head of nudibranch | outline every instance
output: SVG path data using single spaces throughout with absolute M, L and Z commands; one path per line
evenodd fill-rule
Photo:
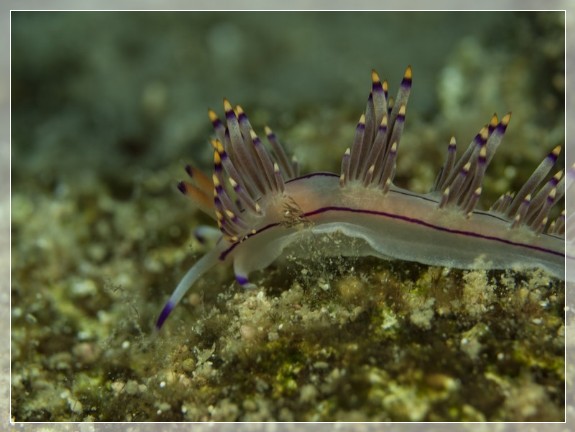
M 507 129 L 512 114 L 493 116 L 474 138 L 464 153 L 457 159 L 455 138 L 449 142 L 446 159 L 430 193 L 422 195 L 397 187 L 393 182 L 396 169 L 396 159 L 405 122 L 407 105 L 412 85 L 412 68 L 407 67 L 394 102 L 389 98 L 387 81 L 382 82 L 374 70 L 371 75 L 371 87 L 366 108 L 357 125 L 353 143 L 343 154 L 340 174 L 322 172 L 300 175 L 297 160 L 288 155 L 272 130 L 266 126 L 265 133 L 271 153 L 254 131 L 242 107 L 234 107 L 224 98 L 224 122 L 211 110 L 207 111 L 216 135 L 212 140 L 214 166 L 211 178 L 191 166 L 185 168 L 191 180 L 179 182 L 178 189 L 217 222 L 217 228 L 201 226 L 194 231 L 200 241 L 208 240 L 214 245 L 184 276 L 161 312 L 156 324 L 159 330 L 182 297 L 199 278 L 217 263 L 232 263 L 237 283 L 245 288 L 254 287 L 247 277 L 252 271 L 265 268 L 287 248 L 309 241 L 324 255 L 369 255 L 458 268 L 505 268 L 540 267 L 559 277 L 564 277 L 564 252 L 565 213 L 550 223 L 549 214 L 565 192 L 565 180 L 562 170 L 545 180 L 558 159 L 560 147 L 553 149 L 516 194 L 504 194 L 487 212 L 475 209 L 481 193 L 484 174 Z M 329 242 L 335 234 L 354 243 L 353 249 L 345 241 Z M 571 166 L 566 181 L 570 184 L 575 176 L 575 168 Z M 315 242 L 321 236 L 327 241 Z

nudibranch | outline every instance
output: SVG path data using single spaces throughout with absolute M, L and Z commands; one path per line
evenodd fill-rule
M 455 138 L 448 143 L 446 159 L 430 192 L 426 194 L 415 193 L 393 185 L 397 155 L 406 118 L 406 108 L 412 85 L 412 68 L 407 67 L 394 102 L 388 95 L 388 86 L 373 70 L 371 74 L 372 82 L 366 108 L 357 125 L 353 142 L 343 155 L 340 174 L 322 172 L 300 175 L 296 158 L 290 158 L 271 129 L 265 127 L 265 134 L 272 151 L 268 150 L 254 131 L 243 109 L 224 99 L 225 122 L 220 120 L 213 110 L 208 111 L 216 136 L 211 141 L 214 151 L 214 170 L 211 178 L 189 165 L 185 169 L 192 180 L 178 183 L 179 190 L 193 200 L 200 209 L 215 219 L 219 229 L 201 226 L 195 231 L 198 238 L 212 240 L 215 246 L 192 266 L 176 288 L 161 312 L 155 326 L 159 329 L 183 296 L 198 279 L 217 263 L 232 264 L 236 281 L 246 289 L 254 286 L 249 280 L 250 273 L 267 267 L 287 249 L 307 253 L 312 249 L 326 255 L 360 256 L 365 255 L 464 269 L 542 268 L 557 278 L 565 278 L 565 211 L 550 223 L 550 211 L 564 195 L 565 186 L 575 179 L 575 168 L 569 169 L 565 177 L 562 170 L 547 178 L 560 154 L 560 145 L 551 151 L 516 194 L 505 193 L 486 211 L 476 209 L 485 172 L 503 138 L 511 118 L 510 112 L 499 119 L 495 114 L 472 140 L 464 153 L 457 158 Z

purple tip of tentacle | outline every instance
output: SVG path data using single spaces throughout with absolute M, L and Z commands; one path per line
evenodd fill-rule
M 553 205 L 553 204 L 555 200 L 555 194 L 549 194 L 546 199 L 547 202 L 549 206 Z
M 156 330 L 160 330 L 166 320 L 176 305 L 170 301 L 168 301 L 161 312 L 157 320 L 156 325 Z
M 220 196 L 215 196 L 214 199 L 214 205 L 216 208 L 217 209 L 221 211 L 222 207 L 221 200 L 219 197 Z
M 478 164 L 482 165 L 486 164 L 487 159 L 486 156 L 484 156 L 480 154 L 478 156 Z
M 183 181 L 179 181 L 181 182 L 178 182 L 177 187 L 180 192 L 185 195 L 186 193 L 186 187 Z
M 222 164 L 221 162 L 219 163 L 215 163 L 214 166 L 214 172 L 217 174 L 221 172 L 222 172 L 223 168 L 222 169 Z M 223 159 L 222 155 L 220 153 L 220 158 Z
M 497 125 L 495 129 L 497 132 L 497 133 L 501 134 L 505 133 L 506 130 L 508 126 L 508 123 L 501 121 L 497 124 Z
M 249 282 L 248 278 L 242 275 L 235 275 L 236 280 L 241 286 L 245 286 L 245 285 L 249 284 Z
M 558 152 L 554 151 L 550 152 L 547 157 L 553 165 L 554 164 L 555 164 L 558 158 Z
M 214 129 L 216 129 L 223 125 L 221 121 L 217 116 L 213 118 L 211 122 Z M 215 113 L 214 114 L 215 116 Z
M 223 161 L 228 159 L 228 155 L 226 151 L 225 150 L 221 152 L 220 155 L 221 160 Z
M 401 83 L 401 87 L 405 89 L 410 89 L 412 85 L 412 81 L 411 68 L 409 68 L 404 75 L 404 76 Z
M 193 172 L 193 170 L 191 166 L 190 165 L 186 165 L 185 168 L 186 173 L 190 176 L 189 177 L 193 178 L 194 177 Z
M 475 145 L 480 147 L 482 144 L 483 143 L 484 145 L 484 142 L 481 136 L 481 132 L 480 132 L 476 134 L 473 139 L 473 142 Z
M 488 131 L 487 133 L 483 133 L 485 134 L 480 133 L 478 138 L 477 145 L 480 148 L 486 145 L 486 144 L 489 137 Z

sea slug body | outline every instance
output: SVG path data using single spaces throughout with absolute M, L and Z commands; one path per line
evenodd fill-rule
M 189 269 L 162 310 L 156 324 L 158 330 L 186 292 L 198 279 L 217 263 L 232 264 L 237 282 L 245 288 L 253 287 L 249 280 L 249 273 L 266 267 L 288 248 L 299 253 L 306 253 L 308 244 L 324 255 L 368 255 L 464 269 L 541 268 L 561 279 L 565 274 L 565 211 L 550 223 L 549 215 L 575 177 L 575 167 L 571 167 L 564 177 L 562 170 L 547 179 L 560 154 L 559 145 L 549 153 L 518 192 L 501 196 L 487 212 L 475 208 L 482 191 L 482 181 L 487 168 L 508 127 L 512 114 L 506 114 L 500 120 L 495 114 L 473 139 L 463 154 L 457 158 L 455 138 L 449 142 L 445 161 L 430 192 L 419 194 L 397 187 L 393 182 L 396 169 L 396 160 L 406 116 L 406 108 L 412 85 L 412 69 L 407 67 L 394 103 L 389 99 L 387 82 L 381 82 L 377 72 L 371 71 L 372 85 L 366 108 L 357 125 L 353 144 L 343 154 L 340 174 L 320 172 L 300 176 L 297 160 L 288 156 L 274 133 L 266 126 L 265 133 L 272 150 L 268 151 L 254 131 L 243 109 L 224 100 L 225 121 L 221 121 L 212 109 L 208 113 L 217 136 L 211 141 L 214 151 L 214 169 L 211 179 L 196 168 L 185 167 L 191 181 L 178 183 L 179 191 L 193 199 L 199 208 L 215 219 L 219 228 L 199 227 L 195 234 L 200 240 L 211 239 L 216 245 Z

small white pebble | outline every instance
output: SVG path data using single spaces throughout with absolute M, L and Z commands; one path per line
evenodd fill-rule
M 124 350 L 125 349 L 129 348 L 130 344 L 130 342 L 128 341 L 124 341 L 121 346 Z
M 166 382 L 165 381 L 161 381 L 159 385 L 161 387 L 159 388 L 164 388 L 166 386 Z
M 468 344 L 469 340 L 467 338 L 463 338 L 461 341 L 461 344 L 464 345 Z
M 542 323 L 542 319 L 538 318 L 534 318 L 532 321 L 534 324 L 539 325 Z

